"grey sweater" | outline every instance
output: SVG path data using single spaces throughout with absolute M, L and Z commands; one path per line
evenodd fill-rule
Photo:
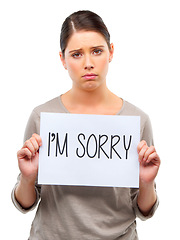
M 154 213 L 158 206 L 158 199 L 153 207 L 149 215 L 144 217 L 138 208 L 137 203 L 138 189 L 124 188 L 102 187 L 68 186 L 41 185 L 36 184 L 35 188 L 37 195 L 36 201 L 32 207 L 24 210 L 16 200 L 14 194 L 15 189 L 20 179 L 20 174 L 18 180 L 12 192 L 12 200 L 14 204 L 21 212 L 25 213 L 34 209 L 38 204 L 37 212 L 31 227 L 29 240 L 106 240 L 137 240 L 138 236 L 136 230 L 136 216 L 144 220 L 145 220 L 153 216 Z M 45 112 L 69 113 L 68 111 L 62 103 L 60 97 L 57 97 L 39 106 L 33 110 L 26 127 L 24 141 L 30 138 L 34 132 L 40 134 L 40 113 Z M 123 101 L 123 106 L 117 115 L 125 115 L 140 116 L 141 124 L 140 138 L 145 140 L 149 146 L 153 144 L 153 139 L 151 125 L 149 118 L 146 114 L 136 107 L 126 101 Z

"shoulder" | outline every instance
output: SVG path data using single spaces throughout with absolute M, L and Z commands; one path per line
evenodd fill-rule
M 124 100 L 123 105 L 123 107 L 120 113 L 120 115 L 131 116 L 140 116 L 141 134 L 141 140 L 144 139 L 150 145 L 152 145 L 153 141 L 152 130 L 151 122 L 148 114 L 146 113 L 142 110 L 136 106 L 132 104 L 127 101 Z
M 36 115 L 40 116 L 40 113 L 43 112 L 61 112 L 62 110 L 60 103 L 60 96 L 58 96 L 34 108 L 33 111 Z
M 146 113 L 142 110 L 136 106 L 132 104 L 127 101 L 123 100 L 123 106 L 121 112 L 120 110 L 120 115 L 135 116 L 140 116 L 142 124 L 143 123 L 146 123 L 144 122 L 149 121 L 149 117 L 147 113 Z
M 138 107 L 127 101 L 123 100 L 123 105 L 121 113 L 123 115 L 130 115 L 139 116 L 146 119 L 147 117 L 148 119 L 148 114 L 146 113 Z
M 30 138 L 34 132 L 35 133 L 40 134 L 40 113 L 43 112 L 64 112 L 63 106 L 61 104 L 60 100 L 60 96 L 55 98 L 54 98 L 34 108 L 33 111 L 32 111 L 27 123 L 24 136 L 24 141 Z

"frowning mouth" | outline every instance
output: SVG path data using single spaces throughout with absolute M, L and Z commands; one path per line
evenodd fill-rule
M 84 79 L 89 80 L 95 79 L 97 76 L 98 75 L 92 73 L 90 74 L 86 74 L 82 76 Z

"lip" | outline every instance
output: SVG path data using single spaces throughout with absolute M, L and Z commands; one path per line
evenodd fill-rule
M 85 78 L 87 80 L 91 80 L 96 78 L 98 76 L 96 74 L 92 73 L 90 74 L 86 74 L 81 77 Z

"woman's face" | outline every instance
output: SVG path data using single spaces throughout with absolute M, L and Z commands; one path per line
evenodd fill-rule
M 61 52 L 60 55 L 61 59 L 64 66 L 67 70 L 73 82 L 73 87 L 77 87 L 86 90 L 90 91 L 95 89 L 101 86 L 106 85 L 106 77 L 108 70 L 109 62 L 112 60 L 114 47 L 111 43 L 111 50 L 109 50 L 107 43 L 103 36 L 99 33 L 91 31 L 80 31 L 74 33 L 69 40 L 67 46 L 65 50 L 65 56 L 63 57 Z

